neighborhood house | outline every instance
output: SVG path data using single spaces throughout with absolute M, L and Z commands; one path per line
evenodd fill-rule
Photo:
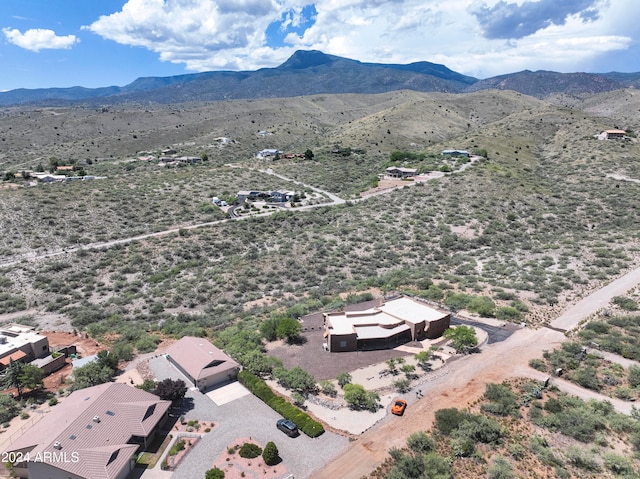
M 292 191 L 281 190 L 271 191 L 254 191 L 245 190 L 237 192 L 237 202 L 242 205 L 246 200 L 259 201 L 268 201 L 278 203 L 283 203 L 292 199 L 295 193 Z
M 413 177 L 418 174 L 418 170 L 414 168 L 394 167 L 388 167 L 386 170 L 386 174 L 388 177 L 401 179 Z
M 324 313 L 326 349 L 331 352 L 339 352 L 391 348 L 412 341 L 437 338 L 450 326 L 450 313 L 442 312 L 435 309 L 420 301 L 407 297 L 400 297 L 388 300 L 381 305 L 362 311 L 355 311 Z
M 465 157 L 469 158 L 471 156 L 469 152 L 465 150 L 443 150 L 441 154 L 441 156 L 461 157 Z
M 33 327 L 14 324 L 0 329 L 0 370 L 8 366 L 11 360 L 27 363 L 39 358 L 43 358 L 49 355 L 49 345 L 47 337 L 36 332 Z
M 18 477 L 35 479 L 44 478 L 67 479 L 125 479 L 135 466 L 137 452 L 149 445 L 168 416 L 170 401 L 161 400 L 155 395 L 122 383 L 106 383 L 100 385 L 75 391 L 10 445 L 6 452 L 9 457 L 22 459 L 13 463 L 13 473 Z
M 207 390 L 236 380 L 241 366 L 204 338 L 185 336 L 167 350 L 166 357 L 182 374 L 186 376 L 190 383 L 201 391 Z

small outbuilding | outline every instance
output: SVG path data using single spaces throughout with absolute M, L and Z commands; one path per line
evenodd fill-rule
M 166 358 L 184 375 L 188 378 L 192 385 L 202 391 L 208 390 L 236 380 L 240 365 L 204 338 L 185 336 L 167 350 Z

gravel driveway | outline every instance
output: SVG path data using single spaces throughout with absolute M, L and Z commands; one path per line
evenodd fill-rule
M 349 442 L 347 438 L 327 431 L 318 438 L 312 439 L 303 434 L 295 438 L 290 438 L 275 428 L 275 422 L 282 417 L 253 395 L 248 395 L 219 406 L 199 391 L 188 390 L 185 397 L 187 405 L 182 412 L 187 420 L 196 419 L 216 422 L 216 427 L 200 441 L 179 464 L 172 477 L 176 479 L 191 479 L 204 476 L 222 452 L 237 439 L 251 438 L 263 446 L 269 441 L 274 441 L 286 468 L 296 479 L 305 479 L 346 450 Z M 169 377 L 173 379 L 186 379 L 163 357 L 150 359 L 149 365 L 158 380 Z

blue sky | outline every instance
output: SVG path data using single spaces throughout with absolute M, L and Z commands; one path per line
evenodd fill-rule
M 301 0 L 0 0 L 0 91 L 22 88 L 123 86 L 142 76 L 166 76 L 210 70 L 252 70 L 279 65 L 298 49 L 313 49 L 366 62 L 403 63 L 426 61 L 443 64 L 458 72 L 481 78 L 528 69 L 567 72 L 640 72 L 640 55 L 637 0 L 319 0 L 312 2 Z

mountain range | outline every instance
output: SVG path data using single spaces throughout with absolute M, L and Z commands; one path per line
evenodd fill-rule
M 487 89 L 512 90 L 538 98 L 560 93 L 577 95 L 600 93 L 619 89 L 640 86 L 640 73 L 562 73 L 547 71 L 525 71 L 492 77 L 482 80 L 455 72 L 445 66 L 424 61 L 407 64 L 366 63 L 321 52 L 300 50 L 294 53 L 287 61 L 275 68 L 265 68 L 254 71 L 216 71 L 165 77 L 142 77 L 123 87 L 112 86 L 99 88 L 70 87 L 66 88 L 18 89 L 0 93 L 0 105 L 5 106 L 26 104 L 45 105 L 105 105 L 121 103 L 172 103 L 237 99 L 275 98 L 320 94 L 357 93 L 367 94 L 403 90 L 426 92 L 466 93 Z

